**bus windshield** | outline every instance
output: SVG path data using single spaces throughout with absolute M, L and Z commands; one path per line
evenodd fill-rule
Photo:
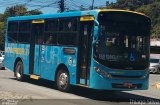
M 160 46 L 150 46 L 150 53 L 153 54 L 160 54 Z
M 151 58 L 150 61 L 152 63 L 159 63 L 159 59 L 155 59 Z
M 127 69 L 136 70 L 140 70 L 145 69 L 148 67 L 149 55 L 149 40 L 150 20 L 146 17 L 135 14 L 128 13 L 106 12 L 108 13 L 103 12 L 99 14 L 98 18 L 99 24 L 100 22 L 99 29 L 99 37 L 97 42 L 96 43 L 98 47 L 95 48 L 95 52 L 94 56 L 97 61 L 102 64 L 110 68 L 115 69 L 124 69 L 129 70 Z

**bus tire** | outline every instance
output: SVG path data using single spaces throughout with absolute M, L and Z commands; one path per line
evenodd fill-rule
M 157 72 L 157 74 L 160 74 L 160 67 L 158 67 Z
M 65 68 L 61 68 L 58 72 L 56 76 L 56 86 L 58 89 L 58 90 L 66 92 L 69 91 L 70 87 L 70 85 L 69 74 Z
M 23 81 L 24 80 L 23 69 L 23 65 L 22 61 L 18 61 L 16 64 L 15 69 L 15 76 L 18 81 Z
M 156 74 L 158 72 L 158 68 L 153 68 L 155 69 L 151 72 L 154 74 Z

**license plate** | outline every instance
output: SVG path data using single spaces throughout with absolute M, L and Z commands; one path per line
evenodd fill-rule
M 123 83 L 123 86 L 129 88 L 133 87 L 133 84 L 131 83 Z

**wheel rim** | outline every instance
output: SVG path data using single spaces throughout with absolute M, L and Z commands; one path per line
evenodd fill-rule
M 160 74 L 160 68 L 158 68 L 157 71 L 158 74 Z
M 157 68 L 156 67 L 153 71 L 153 73 L 156 73 L 157 72 Z
M 22 74 L 21 65 L 17 65 L 16 74 L 17 78 L 21 78 L 22 76 Z
M 68 84 L 68 77 L 67 73 L 64 73 L 64 72 L 60 74 L 59 77 L 59 87 L 64 90 L 67 88 Z

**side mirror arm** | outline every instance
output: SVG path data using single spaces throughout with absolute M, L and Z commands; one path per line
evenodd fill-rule
M 96 19 L 94 20 L 95 26 L 99 26 L 99 23 Z
M 94 22 L 95 26 L 94 24 L 94 37 L 93 44 L 95 44 L 95 43 L 98 39 L 99 27 L 99 23 L 95 18 Z

